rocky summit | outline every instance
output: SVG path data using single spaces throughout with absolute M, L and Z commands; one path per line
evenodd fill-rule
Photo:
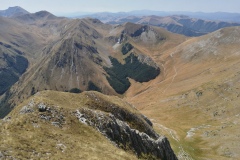
M 89 158 L 91 151 L 97 152 L 90 156 L 96 155 L 100 158 L 103 157 L 109 159 L 135 159 L 134 155 L 139 158 L 150 159 L 164 159 L 175 160 L 177 159 L 166 137 L 160 136 L 153 130 L 151 121 L 146 117 L 138 112 L 133 106 L 117 97 L 107 96 L 97 92 L 84 92 L 80 94 L 69 93 L 50 91 L 44 91 L 38 93 L 27 100 L 14 109 L 7 117 L 0 121 L 1 131 L 0 129 L 1 145 L 0 150 L 1 154 L 1 158 L 12 159 L 36 159 L 41 157 L 45 159 L 57 159 L 60 157 L 64 159 L 72 158 L 70 159 Z M 106 148 L 99 156 L 101 148 Z M 112 150 L 115 154 L 111 154 Z

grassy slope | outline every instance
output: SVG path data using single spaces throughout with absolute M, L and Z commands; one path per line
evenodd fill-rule
M 73 116 L 66 116 L 68 114 L 85 105 L 93 103 L 91 99 L 87 99 L 87 94 L 84 93 L 80 94 L 74 94 L 50 91 L 44 91 L 46 92 L 41 92 L 14 109 L 9 116 L 12 117 L 10 121 L 0 121 L 0 139 L 1 143 L 0 150 L 4 155 L 10 155 L 15 158 L 24 159 L 36 158 L 45 159 L 122 159 L 137 159 L 134 155 L 126 152 L 116 147 L 102 135 L 91 127 L 81 123 Z M 35 104 L 42 102 L 50 106 L 54 106 L 60 109 L 61 114 L 65 115 L 65 122 L 62 128 L 54 126 L 50 123 L 39 118 L 41 112 L 36 112 L 25 114 L 18 114 L 23 106 L 28 104 L 30 100 L 34 100 Z M 102 97 L 102 98 L 128 108 L 124 102 L 115 97 L 107 97 Z M 96 94 L 101 97 L 102 96 L 95 93 Z
M 159 132 L 166 135 L 169 138 L 174 149 L 180 159 L 185 159 L 184 157 L 195 159 L 218 159 L 235 158 L 239 157 L 238 148 L 240 147 L 238 143 L 239 135 L 239 102 L 239 85 L 240 71 L 238 66 L 240 64 L 238 39 L 239 35 L 239 27 L 225 29 L 203 37 L 191 39 L 179 46 L 163 53 L 156 53 L 155 58 L 159 65 L 162 65 L 164 69 L 161 76 L 150 82 L 141 84 L 131 81 L 135 84 L 129 90 L 127 94 L 128 101 L 132 103 L 144 114 L 151 118 Z

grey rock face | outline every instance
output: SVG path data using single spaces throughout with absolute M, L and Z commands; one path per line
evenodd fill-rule
M 100 98 L 94 94 L 90 94 L 88 95 L 93 101 L 97 101 L 96 102 L 94 105 L 88 106 L 89 109 L 94 110 L 99 110 L 104 112 L 105 113 L 111 113 L 115 118 L 128 123 L 130 127 L 136 129 L 147 134 L 151 137 L 155 139 L 159 137 L 158 136 L 152 127 L 152 124 L 149 119 L 141 114 L 136 114 L 132 112 L 128 111 L 128 110 L 118 106 L 119 105 L 104 103 L 104 100 Z M 125 105 L 130 105 L 129 108 L 134 108 L 135 111 L 135 108 L 129 104 L 127 104 Z
M 174 153 L 166 137 L 160 136 L 155 133 L 151 137 L 147 134 L 143 132 L 140 132 L 136 129 L 132 128 L 124 121 L 118 119 L 113 114 L 100 111 L 93 110 L 85 108 L 86 109 L 78 110 L 74 113 L 78 118 L 80 122 L 89 125 L 93 127 L 99 131 L 119 147 L 126 150 L 130 150 L 134 152 L 140 158 L 153 159 L 176 160 L 177 158 Z M 84 118 L 84 123 L 83 121 Z
M 114 144 L 118 147 L 131 152 L 135 153 L 139 158 L 144 159 L 176 160 L 177 158 L 172 149 L 167 138 L 163 136 L 159 136 L 153 129 L 151 121 L 145 116 L 139 113 L 132 105 L 125 102 L 124 104 L 110 102 L 105 99 L 97 93 L 93 92 L 90 92 L 85 95 L 88 101 L 82 106 L 78 110 L 67 109 L 62 107 L 50 105 L 44 102 L 36 103 L 33 99 L 25 106 L 19 111 L 19 114 L 35 114 L 35 117 L 39 119 L 41 122 L 48 123 L 56 127 L 62 128 L 62 129 L 67 127 L 69 120 L 67 117 L 75 118 L 79 120 L 79 122 L 92 127 L 101 133 Z M 34 122 L 33 124 L 34 128 L 40 126 Z
M 5 157 L 1 151 L 0 152 L 0 160 L 1 160 Z
M 42 103 L 41 102 L 38 106 L 38 110 L 41 112 L 45 112 L 47 109 L 46 105 Z
M 28 106 L 22 106 L 24 107 L 20 110 L 20 114 L 24 114 L 34 112 L 33 108 L 32 108 Z
M 20 114 L 25 114 L 34 112 L 34 106 L 35 104 L 33 98 L 25 107 L 24 105 L 20 111 Z

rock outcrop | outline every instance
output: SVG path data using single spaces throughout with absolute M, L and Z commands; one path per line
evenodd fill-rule
M 79 120 L 79 121 L 88 125 L 92 126 L 98 130 L 109 139 L 114 142 L 117 146 L 126 150 L 130 149 L 132 151 L 136 153 L 139 158 L 156 159 L 160 159 L 173 160 L 177 159 L 173 151 L 170 146 L 169 142 L 166 137 L 160 136 L 153 132 L 155 137 L 151 137 L 147 134 L 136 129 L 131 128 L 126 122 L 116 118 L 113 114 L 109 113 L 105 113 L 102 111 L 98 111 L 85 108 L 80 111 L 78 109 L 75 113 L 75 115 Z
M 172 149 L 166 137 L 158 135 L 153 129 L 151 121 L 145 116 L 141 114 L 130 104 L 117 97 L 111 96 L 107 96 L 97 92 L 84 92 L 80 94 L 75 94 L 60 92 L 46 91 L 44 92 L 40 92 L 36 94 L 26 103 L 17 107 L 13 111 L 10 115 L 12 123 L 17 119 L 24 119 L 24 117 L 29 117 L 23 123 L 29 122 L 35 126 L 42 126 L 43 124 L 57 127 L 52 131 L 56 130 L 63 131 L 70 127 L 75 123 L 77 123 L 90 128 L 96 132 L 100 132 L 105 137 L 113 143 L 117 147 L 136 155 L 138 158 L 149 159 L 177 160 L 177 158 Z M 17 123 L 21 126 L 21 121 Z M 78 129 L 82 128 L 75 128 Z

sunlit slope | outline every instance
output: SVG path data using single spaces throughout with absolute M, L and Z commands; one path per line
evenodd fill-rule
M 172 137 L 172 143 L 176 144 L 175 152 L 178 152 L 179 158 L 184 157 L 184 154 L 193 159 L 201 159 L 206 158 L 215 159 L 238 158 L 239 154 L 239 115 L 240 110 L 239 105 L 240 70 L 239 66 L 240 60 L 239 44 L 240 30 L 239 26 L 220 30 L 198 38 L 193 38 L 172 49 L 162 53 L 159 50 L 159 55 L 156 54 L 155 59 L 164 68 L 163 75 L 148 83 L 142 84 L 134 83 L 133 87 L 129 90 L 127 99 L 137 107 L 143 113 L 152 118 L 160 132 L 166 134 L 169 138 Z
M 49 19 L 52 15 L 49 13 L 40 13 L 49 18 L 38 20 L 32 25 L 43 30 L 53 29 L 57 32 L 50 33 L 55 36 L 54 40 L 43 48 L 37 62 L 32 66 L 28 70 L 14 86 L 12 87 L 4 100 L 7 107 L 12 106 L 14 106 L 38 91 L 47 90 L 69 91 L 73 89 L 86 90 L 97 90 L 106 94 L 124 94 L 130 86 L 129 77 L 140 83 L 148 81 L 153 79 L 161 73 L 161 67 L 155 63 L 153 55 L 159 49 L 164 50 L 173 47 L 188 39 L 184 36 L 171 33 L 161 28 L 144 25 L 129 23 L 123 25 L 115 26 L 105 24 L 96 19 L 80 19 L 68 20 L 54 17 Z M 131 48 L 125 48 L 129 44 Z M 47 25 L 42 26 L 45 21 Z M 2 107 L 4 111 L 6 107 Z M 35 17 L 37 15 L 30 15 Z
M 38 93 L 26 100 L 18 106 L 6 117 L 0 121 L 1 157 L 9 159 L 13 158 L 22 159 L 36 159 L 40 158 L 47 159 L 136 159 L 135 157 L 146 159 L 164 159 L 175 160 L 176 158 L 166 137 L 158 135 L 153 129 L 151 121 L 148 118 L 141 114 L 130 104 L 116 96 L 107 96 L 97 92 L 90 91 L 77 94 L 53 91 L 43 91 Z
M 46 159 L 113 159 L 136 159 L 134 155 L 116 147 L 99 132 L 87 125 L 79 122 L 78 118 L 74 116 L 77 109 L 81 108 L 88 103 L 92 103 L 90 97 L 89 99 L 85 98 L 88 93 L 85 95 L 46 91 L 37 94 L 18 106 L 8 117 L 0 121 L 1 146 L 0 148 L 2 157 L 9 159 L 13 158 L 22 159 L 39 159 L 37 158 Z M 38 104 L 46 105 L 51 109 L 51 113 L 47 117 L 46 112 L 38 112 Z M 50 115 L 50 119 L 46 118 Z

